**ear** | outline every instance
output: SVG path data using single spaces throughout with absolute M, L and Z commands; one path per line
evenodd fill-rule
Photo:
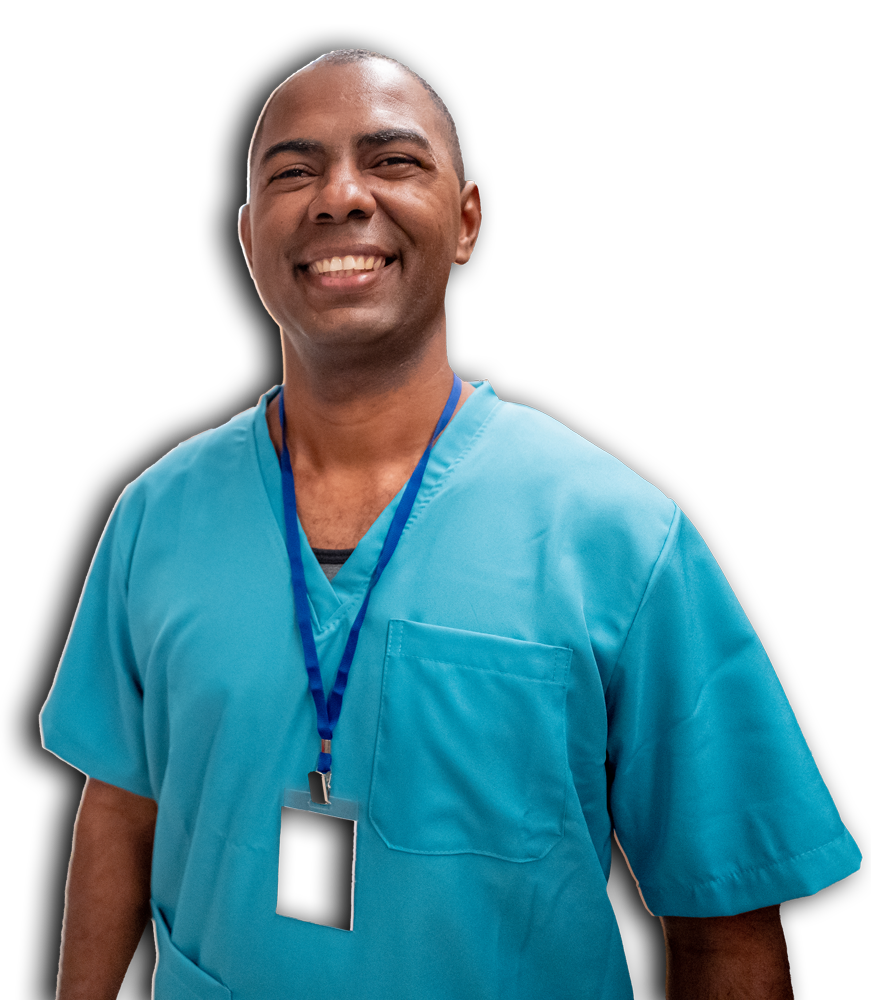
M 477 185 L 471 181 L 467 181 L 462 190 L 460 200 L 461 222 L 457 245 L 457 252 L 453 262 L 463 264 L 469 260 L 479 234 L 482 218 L 480 197 Z
M 238 233 L 248 267 L 250 273 L 253 279 L 252 256 L 252 249 L 250 214 L 250 204 L 246 203 L 239 209 L 238 229 Z

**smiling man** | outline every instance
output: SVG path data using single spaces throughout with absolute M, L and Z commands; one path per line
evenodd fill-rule
M 240 212 L 240 238 L 262 301 L 282 331 L 286 414 L 300 453 L 292 456 L 299 516 L 312 547 L 352 549 L 407 479 L 421 453 L 450 388 L 452 375 L 447 358 L 444 297 L 451 266 L 468 261 L 481 223 L 477 185 L 463 182 L 461 160 L 453 122 L 441 102 L 403 69 L 384 59 L 346 62 L 335 56 L 299 72 L 272 95 L 257 125 L 250 155 L 250 199 Z M 281 441 L 277 396 L 268 404 L 267 417 L 276 448 Z M 460 406 L 473 391 L 469 384 L 462 386 Z
M 461 383 L 448 366 L 444 297 L 451 266 L 469 261 L 482 219 L 477 187 L 466 181 L 453 121 L 434 91 L 406 68 L 380 55 L 355 50 L 330 53 L 296 73 L 271 95 L 251 141 L 249 200 L 240 213 L 240 239 L 261 299 L 281 331 L 284 383 L 227 425 L 183 443 L 124 490 L 102 539 L 42 722 L 45 746 L 89 776 L 77 821 L 68 883 L 59 997 L 114 998 L 151 907 L 158 945 L 156 1000 L 299 998 L 349 1000 L 587 998 L 625 1000 L 633 995 L 606 889 L 612 832 L 616 831 L 650 910 L 663 918 L 671 1000 L 791 997 L 778 903 L 818 890 L 856 869 L 860 857 L 817 772 L 764 651 L 705 545 L 675 504 L 613 459 L 539 412 L 500 401 L 486 383 Z

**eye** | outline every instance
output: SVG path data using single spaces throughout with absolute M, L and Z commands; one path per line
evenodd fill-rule
M 296 179 L 311 176 L 311 172 L 307 167 L 289 167 L 282 170 L 273 176 L 272 180 L 289 179 Z
M 389 154 L 378 161 L 375 165 L 377 167 L 401 165 L 419 165 L 420 161 L 406 154 Z

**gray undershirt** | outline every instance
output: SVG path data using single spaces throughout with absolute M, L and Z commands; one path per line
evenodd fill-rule
M 347 560 L 354 551 L 354 549 L 329 549 L 313 548 L 312 550 L 324 573 L 328 580 L 332 580 L 338 572 L 341 567 Z

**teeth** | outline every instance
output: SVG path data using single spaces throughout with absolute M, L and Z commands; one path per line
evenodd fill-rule
M 370 257 L 346 255 L 345 257 L 339 257 L 325 258 L 314 262 L 308 266 L 319 274 L 327 274 L 338 277 L 347 277 L 364 270 L 377 270 L 385 266 L 385 257 L 368 256 Z

